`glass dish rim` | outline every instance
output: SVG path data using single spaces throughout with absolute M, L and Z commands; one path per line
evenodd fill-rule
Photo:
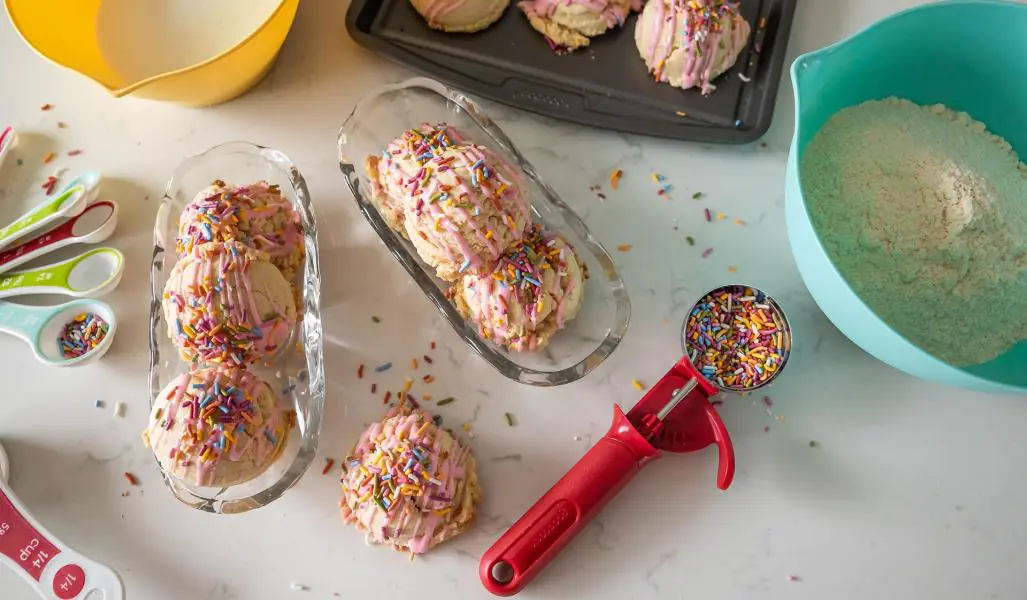
M 352 109 L 340 128 L 337 139 L 339 165 L 347 186 L 365 219 L 388 249 L 426 295 L 461 339 L 489 364 L 507 378 L 525 384 L 542 387 L 564 385 L 585 377 L 606 360 L 616 349 L 626 334 L 630 323 L 631 305 L 626 286 L 610 254 L 594 236 L 577 213 L 543 180 L 502 129 L 467 95 L 436 80 L 425 77 L 413 77 L 400 82 L 381 85 L 366 92 Z M 524 173 L 542 192 L 541 196 L 560 216 L 602 267 L 615 303 L 615 312 L 611 327 L 595 349 L 573 365 L 554 371 L 543 371 L 520 365 L 506 357 L 481 338 L 465 321 L 430 276 L 423 271 L 418 257 L 413 256 L 395 238 L 395 234 L 374 206 L 355 185 L 349 175 L 347 165 L 357 164 L 345 158 L 348 131 L 367 107 L 383 96 L 410 89 L 419 89 L 434 93 L 459 107 L 483 133 L 494 141 L 515 160 Z M 540 200 L 533 197 L 532 204 Z
M 298 483 L 313 462 L 317 450 L 325 404 L 323 353 L 323 337 L 320 309 L 320 270 L 316 220 L 305 178 L 287 155 L 274 148 L 242 140 L 219 143 L 184 159 L 176 166 L 167 182 L 154 222 L 152 255 L 150 260 L 149 359 L 148 372 L 149 410 L 162 390 L 159 385 L 161 324 L 163 320 L 162 299 L 162 284 L 159 289 L 154 275 L 163 271 L 163 261 L 167 243 L 162 232 L 167 231 L 171 204 L 174 200 L 174 191 L 189 170 L 211 157 L 239 152 L 261 158 L 286 173 L 297 199 L 296 207 L 301 213 L 305 222 L 304 241 L 307 250 L 303 274 L 304 296 L 302 329 L 304 357 L 307 364 L 309 413 L 305 435 L 301 435 L 299 451 L 280 479 L 265 489 L 247 497 L 228 500 L 201 496 L 181 487 L 157 464 L 165 486 L 177 500 L 195 509 L 216 514 L 236 514 L 265 506 L 276 500 Z M 309 274 L 317 284 L 312 287 L 307 285 Z M 177 354 L 173 359 L 181 361 Z

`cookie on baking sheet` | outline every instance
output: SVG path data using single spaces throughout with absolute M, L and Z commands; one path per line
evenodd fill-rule
M 641 10 L 641 0 L 522 0 L 518 5 L 534 29 L 543 35 L 556 51 L 570 51 L 589 45 L 591 37 L 598 36 L 613 28 L 622 26 L 630 12 Z
M 470 33 L 480 31 L 495 23 L 502 15 L 509 4 L 509 0 L 411 0 L 411 4 L 418 13 L 425 19 L 430 27 L 449 33 Z

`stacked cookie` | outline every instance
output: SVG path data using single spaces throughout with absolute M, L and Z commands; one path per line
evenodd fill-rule
M 582 300 L 586 270 L 568 241 L 534 223 L 527 188 L 519 170 L 486 147 L 463 140 L 458 132 L 444 124 L 426 125 L 406 131 L 380 154 L 366 158 L 372 200 L 390 227 L 409 239 L 423 261 L 435 269 L 437 277 L 452 284 L 449 294 L 464 318 L 475 324 L 481 336 L 514 351 L 540 349 L 577 314 Z
M 166 473 L 202 486 L 222 487 L 246 482 L 262 474 L 283 450 L 293 419 L 291 410 L 266 382 L 246 367 L 270 360 L 287 345 L 298 318 L 297 301 L 301 294 L 297 279 L 301 277 L 305 251 L 299 216 L 278 188 L 265 182 L 233 187 L 217 180 L 185 207 L 180 219 L 176 248 L 179 257 L 164 286 L 163 308 L 169 336 L 191 369 L 164 389 L 154 404 L 145 438 Z

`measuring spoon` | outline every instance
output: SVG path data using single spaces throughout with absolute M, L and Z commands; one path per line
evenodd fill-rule
M 0 564 L 6 564 L 19 574 L 44 600 L 122 600 L 124 596 L 124 587 L 118 575 L 110 568 L 86 557 L 62 543 L 40 525 L 20 502 L 7 483 L 9 464 L 5 451 L 0 444 Z
M 84 212 L 52 230 L 40 235 L 33 239 L 8 250 L 0 252 L 0 273 L 3 273 L 34 259 L 63 247 L 78 243 L 89 244 L 104 241 L 113 233 L 117 224 L 117 205 L 110 201 L 100 201 L 86 207 Z
M 32 294 L 58 294 L 76 297 L 99 297 L 113 290 L 119 283 L 123 272 L 124 260 L 121 252 L 112 248 L 104 247 L 88 251 L 70 259 L 30 270 L 10 272 L 0 278 L 0 298 Z
M 109 305 L 98 300 L 90 299 L 82 299 L 55 306 L 40 307 L 23 305 L 0 301 L 0 332 L 12 334 L 28 343 L 39 361 L 52 366 L 73 366 L 95 361 L 102 357 L 110 347 L 116 331 L 115 315 Z M 59 343 L 59 338 L 65 325 L 83 313 L 94 313 L 107 322 L 109 327 L 106 335 L 95 348 L 78 357 L 65 358 Z
M 2 166 L 3 162 L 10 150 L 17 145 L 18 139 L 17 132 L 11 127 L 7 127 L 0 132 L 0 166 Z
M 100 173 L 92 172 L 73 179 L 55 198 L 46 200 L 26 213 L 15 221 L 0 230 L 0 248 L 4 248 L 16 240 L 29 234 L 49 228 L 54 222 L 60 219 L 76 216 L 82 212 L 88 204 L 95 199 L 99 191 Z

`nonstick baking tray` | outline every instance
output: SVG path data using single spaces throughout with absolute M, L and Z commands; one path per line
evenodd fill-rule
M 633 41 L 636 15 L 629 17 L 624 26 L 592 39 L 591 46 L 558 56 L 542 36 L 533 29 L 514 1 L 499 21 L 486 30 L 472 34 L 449 34 L 431 29 L 406 0 L 353 0 L 347 14 L 347 30 L 355 41 L 377 53 L 472 94 L 551 117 L 608 129 L 690 141 L 733 143 L 745 143 L 757 140 L 769 129 L 784 64 L 786 48 L 797 0 L 741 0 L 741 11 L 752 27 L 749 45 L 732 69 L 714 81 L 718 89 L 706 98 L 696 89 L 684 91 L 653 80 Z

